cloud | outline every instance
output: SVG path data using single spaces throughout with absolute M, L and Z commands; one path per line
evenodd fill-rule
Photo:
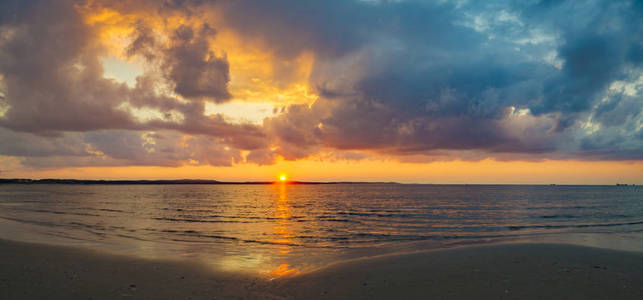
M 127 89 L 125 85 L 102 77 L 102 67 L 97 56 L 100 50 L 92 41 L 93 31 L 84 25 L 78 14 L 67 5 L 33 5 L 25 8 L 16 22 L 27 20 L 30 22 L 3 24 L 0 37 L 0 71 L 6 88 L 4 92 L 9 109 L 0 121 L 0 125 L 15 130 L 48 134 L 63 131 L 90 130 L 109 127 L 114 128 L 130 128 L 136 126 L 129 116 L 115 108 L 124 100 L 122 96 Z
M 641 45 L 641 39 L 643 32 L 640 21 L 643 14 L 641 7 L 634 2 L 622 1 L 598 1 L 580 10 L 575 7 L 573 2 L 567 2 L 556 5 L 538 4 L 535 10 L 527 6 L 524 13 L 529 20 L 536 18 L 543 19 L 551 18 L 553 23 L 548 26 L 556 26 L 556 30 L 561 37 L 560 45 L 557 50 L 559 56 L 563 63 L 561 72 L 546 82 L 546 93 L 542 102 L 531 108 L 536 113 L 545 113 L 555 111 L 570 113 L 588 110 L 612 82 L 627 77 L 630 72 L 634 71 L 640 75 L 641 62 L 631 52 Z
M 161 66 L 160 68 L 171 85 L 175 93 L 187 99 L 196 100 L 204 99 L 219 102 L 229 100 L 231 96 L 226 86 L 230 80 L 229 67 L 225 55 L 218 57 L 210 48 L 210 41 L 216 34 L 216 30 L 205 22 L 195 29 L 187 25 L 180 25 L 169 34 L 169 42 L 164 44 L 156 40 L 153 30 L 140 19 L 135 25 L 135 32 L 132 41 L 126 50 L 128 56 L 140 55 L 150 62 L 158 62 Z
M 0 146 L 0 155 L 21 157 L 21 163 L 25 166 L 35 168 L 51 168 L 77 166 L 160 166 L 175 167 L 183 165 L 202 165 L 225 166 L 243 162 L 241 150 L 231 147 L 224 141 L 215 137 L 186 135 L 173 131 L 147 131 L 117 130 L 95 131 L 80 133 L 76 132 L 47 137 L 18 133 L 4 129 L 0 129 L 0 138 L 4 141 Z
M 605 111 L 616 107 L 623 95 L 607 92 L 609 86 L 620 79 L 631 85 L 641 77 L 641 63 L 633 53 L 641 45 L 641 7 L 630 1 L 594 2 L 579 10 L 573 0 L 550 6 L 546 2 L 521 6 L 492 1 L 490 5 L 464 4 L 460 7 L 446 3 L 431 5 L 423 2 L 403 1 L 399 2 L 354 2 L 360 23 L 354 24 L 352 19 L 335 19 L 330 29 L 318 25 L 314 19 L 307 22 L 305 13 L 286 9 L 269 10 L 265 22 L 288 22 L 293 19 L 313 37 L 325 37 L 335 25 L 345 27 L 348 35 L 368 27 L 370 32 L 360 39 L 323 41 L 279 41 L 280 46 L 295 42 L 302 47 L 336 55 L 332 57 L 321 56 L 311 79 L 322 97 L 309 108 L 296 108 L 264 124 L 281 141 L 287 141 L 294 157 L 303 156 L 320 146 L 348 149 L 374 150 L 387 154 L 406 155 L 422 153 L 429 155 L 436 150 L 477 150 L 483 153 L 480 157 L 507 157 L 519 153 L 592 159 L 638 159 L 643 146 L 641 142 L 641 97 L 638 92 L 623 106 L 631 109 L 618 111 L 631 115 L 607 119 Z M 320 15 L 345 8 L 344 4 L 330 1 L 314 11 Z M 255 24 L 265 19 L 255 17 L 253 26 L 238 25 L 241 31 L 253 33 L 267 27 Z M 613 128 L 616 120 L 630 120 L 629 126 Z M 592 119 L 598 131 L 586 131 L 587 119 Z M 343 66 L 355 67 L 347 79 Z M 331 111 L 320 114 L 314 110 L 323 106 Z M 359 19 L 359 13 L 368 11 L 369 18 Z M 284 39 L 298 35 L 294 33 L 278 37 Z M 299 152 L 291 148 L 299 144 Z M 274 38 L 265 32 L 266 39 Z
M 225 137 L 238 145 L 260 134 L 258 128 L 248 125 L 227 124 L 221 116 L 205 116 L 203 100 L 224 101 L 230 97 L 226 85 L 229 79 L 228 66 L 225 57 L 219 57 L 210 52 L 208 37 L 215 34 L 215 30 L 203 23 L 196 34 L 191 27 L 181 26 L 171 33 L 169 46 L 159 49 L 154 38 L 146 35 L 152 32 L 141 22 L 134 24 L 137 34 L 127 48 L 127 53 L 134 55 L 140 53 L 148 59 L 156 61 L 158 55 L 159 74 L 153 71 L 137 78 L 137 87 L 131 88 L 124 83 L 105 78 L 100 60 L 107 50 L 95 37 L 100 36 L 99 28 L 87 25 L 71 1 L 66 1 L 59 5 L 36 2 L 24 7 L 20 18 L 2 25 L 0 44 L 0 72 L 3 84 L 7 88 L 3 92 L 8 109 L 0 121 L 1 126 L 14 130 L 46 135 L 75 132 L 116 129 L 140 130 L 144 129 L 171 128 L 183 132 Z M 126 107 L 156 110 L 164 117 L 141 123 Z M 165 82 L 160 74 L 167 73 L 167 78 L 176 94 L 184 96 L 183 100 L 164 90 Z M 173 113 L 182 120 L 170 120 Z M 254 148 L 258 142 L 253 142 L 247 147 Z M 232 136 L 227 136 L 229 129 Z
M 227 84 L 230 80 L 229 75 L 229 66 L 224 56 L 219 59 L 209 48 L 208 37 L 215 34 L 215 30 L 206 23 L 195 33 L 191 27 L 181 26 L 175 32 L 175 39 L 179 41 L 168 50 L 173 59 L 168 62 L 167 68 L 169 72 L 169 76 L 175 85 L 175 92 L 187 98 L 209 98 L 219 102 L 229 99 L 231 97 L 227 90 Z
M 358 153 L 333 157 L 360 157 L 365 153 L 414 161 L 451 158 L 470 159 L 546 159 L 640 160 L 643 152 L 643 54 L 643 6 L 637 1 L 559 1 L 328 1 L 65 1 L 54 3 L 46 1 L 2 1 L 0 13 L 0 136 L 11 142 L 0 146 L 0 155 L 22 157 L 25 165 L 40 167 L 72 165 L 152 165 L 175 166 L 187 164 L 229 165 L 239 163 L 273 164 L 280 156 L 287 160 L 326 156 L 322 153 Z M 308 76 L 306 84 L 316 95 L 277 110 L 260 124 L 230 123 L 224 114 L 206 114 L 205 103 L 235 101 L 235 93 L 250 95 L 253 74 L 241 74 L 250 81 L 231 91 L 234 68 L 222 41 L 232 35 L 248 53 L 269 53 L 276 91 L 301 74 Z M 105 77 L 100 59 L 109 55 L 143 62 L 145 71 L 133 86 Z M 310 72 L 299 72 L 296 64 L 304 60 L 312 66 Z
M 217 56 L 210 49 L 211 39 L 217 31 L 204 22 L 194 28 L 182 25 L 167 32 L 168 42 L 161 42 L 143 18 L 132 24 L 134 34 L 125 51 L 128 56 L 139 55 L 149 62 L 146 73 L 138 77 L 135 88 L 105 77 L 100 59 L 108 50 L 97 37 L 101 36 L 101 27 L 87 24 L 77 7 L 78 3 L 67 1 L 55 3 L 33 1 L 29 3 L 13 2 L 3 4 L 2 14 L 15 17 L 4 19 L 0 26 L 0 86 L 4 113 L 0 117 L 2 143 L 0 150 L 1 155 L 22 157 L 22 165 L 37 168 L 70 166 L 143 165 L 178 166 L 185 164 L 204 164 L 224 166 L 242 162 L 241 150 L 259 150 L 267 146 L 266 136 L 257 125 L 228 123 L 222 115 L 205 115 L 204 101 L 224 102 L 231 97 L 227 89 L 229 70 L 225 56 Z M 162 5 L 159 9 L 168 10 L 173 7 Z
M 78 156 L 89 155 L 85 147 L 78 138 L 72 137 L 64 138 L 60 136 L 56 137 L 45 137 L 15 132 L 4 128 L 0 128 L 0 137 L 3 143 L 0 143 L 0 155 L 13 156 L 36 157 L 65 156 Z

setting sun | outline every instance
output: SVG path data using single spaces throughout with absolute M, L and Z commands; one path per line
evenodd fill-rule
M 281 182 L 286 181 L 286 176 L 284 175 L 280 175 L 279 179 L 280 179 Z

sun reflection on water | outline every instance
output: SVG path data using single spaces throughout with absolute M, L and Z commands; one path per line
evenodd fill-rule
M 278 185 L 279 187 L 279 197 L 277 200 L 277 206 L 276 211 L 277 225 L 272 229 L 272 234 L 278 238 L 272 240 L 271 242 L 275 243 L 276 248 L 280 254 L 287 254 L 291 253 L 293 242 L 291 239 L 293 238 L 291 219 L 292 215 L 290 206 L 288 202 L 287 191 L 287 184 L 283 183 Z M 281 263 L 271 271 L 271 275 L 279 277 L 296 273 L 298 270 L 287 263 Z
M 270 274 L 274 276 L 275 277 L 281 277 L 292 274 L 296 274 L 297 273 L 297 269 L 292 267 L 290 264 L 281 264 L 273 270 Z

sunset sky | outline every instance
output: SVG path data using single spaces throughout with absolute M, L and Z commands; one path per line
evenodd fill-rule
M 427 183 L 575 183 L 586 184 L 643 183 L 643 1 L 480 1 L 346 0 L 342 1 L 230 0 L 129 0 L 121 1 L 61 0 L 49 1 L 4 0 L 0 2 L 0 178 L 157 179 L 196 178 L 224 180 L 276 180 L 282 173 L 294 180 L 344 181 L 389 181 Z

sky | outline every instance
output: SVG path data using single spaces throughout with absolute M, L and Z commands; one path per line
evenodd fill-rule
M 275 0 L 120 0 L 5 0 L 0 3 L 0 178 L 157 179 L 196 178 L 226 180 L 273 180 L 283 173 L 293 180 L 340 181 L 389 181 L 423 183 L 494 183 L 643 184 L 643 2 L 637 1 L 389 0 L 297 1 Z

